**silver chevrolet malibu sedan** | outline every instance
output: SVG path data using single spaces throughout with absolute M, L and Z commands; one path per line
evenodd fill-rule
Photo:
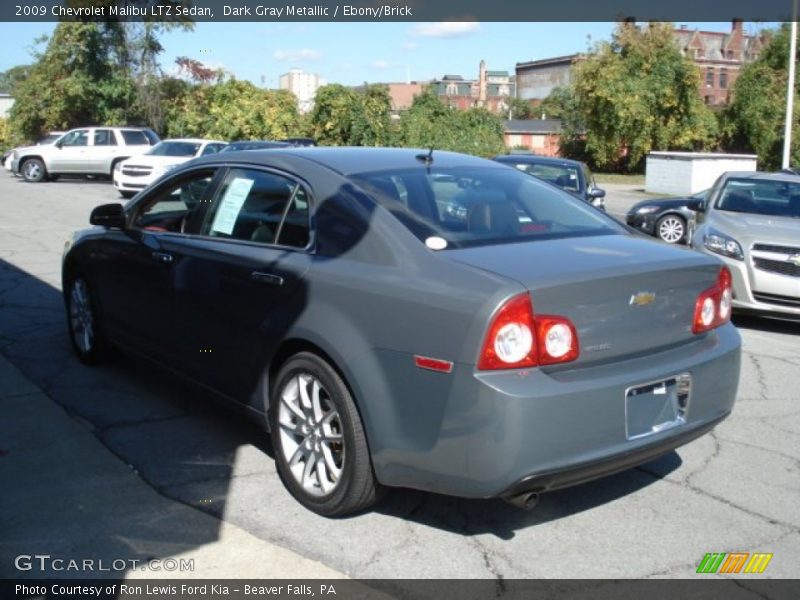
M 709 431 L 730 413 L 737 392 L 741 338 L 730 321 L 731 275 L 717 258 L 638 236 L 603 213 L 562 190 L 496 162 L 441 151 L 368 148 L 283 148 L 215 154 L 179 165 L 127 204 L 102 205 L 92 212 L 92 228 L 76 233 L 64 252 L 63 285 L 70 338 L 78 357 L 87 364 L 100 363 L 114 348 L 137 354 L 216 392 L 268 427 L 281 480 L 300 503 L 323 515 L 341 515 L 366 508 L 378 499 L 382 489 L 398 486 L 473 498 L 501 497 L 519 506 L 532 506 L 538 494 L 603 476 L 651 460 Z
M 733 306 L 736 311 L 784 317 L 800 318 L 800 176 L 790 173 L 728 172 L 721 176 L 710 191 L 705 204 L 702 224 L 694 234 L 693 245 L 696 249 L 721 258 L 731 272 L 733 287 Z

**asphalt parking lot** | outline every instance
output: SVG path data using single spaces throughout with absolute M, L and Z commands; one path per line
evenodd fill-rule
M 765 552 L 775 554 L 764 576 L 798 578 L 800 571 L 800 324 L 753 318 L 735 320 L 743 336 L 744 350 L 739 394 L 733 415 L 712 433 L 656 461 L 616 476 L 544 496 L 535 510 L 527 513 L 500 501 L 471 501 L 397 489 L 372 511 L 345 519 L 327 520 L 304 509 L 290 497 L 276 475 L 266 434 L 194 389 L 129 358 L 96 370 L 80 366 L 68 347 L 60 289 L 60 257 L 68 233 L 87 224 L 91 207 L 119 199 L 108 181 L 63 180 L 53 183 L 27 184 L 0 171 L 0 352 L 164 498 L 192 506 L 261 538 L 356 578 L 606 578 L 693 577 L 698 564 L 707 552 Z M 636 191 L 607 185 L 609 212 L 620 215 L 637 196 Z M 172 533 L 198 545 L 214 542 L 215 529 Z M 53 522 L 54 536 L 70 524 Z

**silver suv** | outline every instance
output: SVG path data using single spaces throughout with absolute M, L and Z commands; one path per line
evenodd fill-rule
M 132 156 L 144 153 L 160 141 L 158 135 L 150 129 L 138 127 L 86 127 L 68 131 L 52 145 L 23 147 L 15 150 L 12 156 L 11 167 L 12 172 L 21 174 L 27 182 L 37 182 L 56 179 L 61 175 L 100 175 L 111 176 L 116 163 Z

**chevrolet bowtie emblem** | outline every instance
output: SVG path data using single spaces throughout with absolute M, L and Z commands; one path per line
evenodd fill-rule
M 644 306 L 650 304 L 656 300 L 656 294 L 651 292 L 639 292 L 630 296 L 629 305 L 634 306 Z

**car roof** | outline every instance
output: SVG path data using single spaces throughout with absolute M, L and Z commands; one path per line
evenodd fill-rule
M 221 160 L 232 161 L 239 159 L 243 162 L 269 164 L 270 160 L 277 157 L 300 158 L 315 162 L 343 175 L 348 175 L 397 169 L 415 168 L 425 164 L 419 157 L 427 157 L 431 151 L 427 149 L 419 149 L 372 147 L 298 147 L 289 146 L 264 150 L 232 151 L 198 159 L 192 164 L 199 164 Z M 447 151 L 433 150 L 432 157 L 432 166 L 445 168 L 452 167 L 486 167 L 507 168 L 486 159 Z
M 168 138 L 168 139 L 161 140 L 160 144 L 161 143 L 175 142 L 194 143 L 201 143 L 199 144 L 208 143 L 219 143 L 226 144 L 228 143 L 221 140 L 217 140 L 197 138 Z
M 772 181 L 782 181 L 800 183 L 800 175 L 789 172 L 772 172 L 750 171 L 730 171 L 725 173 L 726 179 L 732 178 L 743 179 L 765 180 Z
M 560 166 L 569 166 L 580 167 L 583 163 L 575 160 L 558 157 L 548 157 L 530 154 L 509 154 L 507 155 L 499 155 L 492 159 L 501 162 L 512 162 L 532 164 L 538 164 Z

